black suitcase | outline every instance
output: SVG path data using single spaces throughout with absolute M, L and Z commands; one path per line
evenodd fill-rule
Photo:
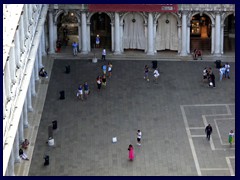
M 52 121 L 52 127 L 54 130 L 57 129 L 57 120 L 53 120 L 55 121 Z
M 60 93 L 60 99 L 65 99 L 65 92 L 63 91 L 58 92 Z

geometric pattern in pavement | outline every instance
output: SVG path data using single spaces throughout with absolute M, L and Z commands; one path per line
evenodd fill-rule
M 199 105 L 182 105 L 180 106 L 182 113 L 186 130 L 188 136 L 191 149 L 198 175 L 208 175 L 215 171 L 219 175 L 228 175 L 235 176 L 235 143 L 233 143 L 231 147 L 228 142 L 228 134 L 230 130 L 235 130 L 235 111 L 234 113 L 235 105 L 233 104 L 207 104 Z M 213 129 L 209 143 L 206 139 L 205 128 L 210 123 Z M 218 157 L 219 163 L 211 163 L 212 159 Z M 200 154 L 201 154 L 201 158 L 198 158 Z M 224 161 L 226 161 L 225 166 Z M 198 117 L 195 116 L 198 114 Z
M 149 73 L 150 83 L 143 79 L 145 64 L 151 66 L 151 61 L 141 60 L 113 60 L 113 77 L 107 80 L 107 87 L 98 92 L 96 86 L 96 77 L 102 74 L 101 66 L 105 63 L 99 60 L 96 64 L 83 59 L 76 60 L 54 60 L 43 110 L 36 140 L 34 146 L 34 150 L 29 171 L 29 176 L 66 176 L 70 175 L 81 176 L 141 176 L 170 176 L 223 175 L 229 176 L 230 172 L 235 172 L 234 154 L 235 150 L 227 148 L 225 138 L 232 127 L 235 112 L 231 104 L 235 102 L 235 77 L 231 75 L 231 79 L 225 79 L 220 83 L 218 79 L 218 69 L 214 68 L 214 62 L 195 61 L 190 62 L 181 61 L 158 61 L 160 73 L 158 84 L 153 83 L 153 70 Z M 202 71 L 205 66 L 212 67 L 216 77 L 216 88 L 209 88 L 207 84 L 202 82 Z M 78 84 L 88 80 L 91 92 L 89 99 L 82 101 L 76 98 Z M 56 147 L 50 147 L 46 145 L 48 126 L 53 120 L 57 120 L 58 128 L 53 133 Z M 213 139 L 215 151 L 204 137 L 204 117 L 207 123 L 211 123 L 213 127 Z M 136 155 L 133 162 L 128 161 L 128 147 L 130 143 L 134 146 Z M 142 132 L 142 147 L 137 147 L 136 142 L 136 133 L 139 128 Z M 47 153 L 50 157 L 50 166 L 43 167 L 43 155 Z M 60 90 L 65 90 L 65 100 L 59 100 L 59 94 Z M 66 64 L 71 66 L 70 74 L 64 74 Z M 235 63 L 230 63 L 231 69 L 231 74 L 234 74 Z M 117 137 L 119 142 L 112 144 L 112 137 Z M 215 126 L 215 120 L 218 127 L 219 135 Z M 196 153 L 193 157 L 192 151 L 193 147 Z M 216 150 L 223 147 L 227 150 Z M 220 172 L 217 168 L 225 169 Z M 224 144 L 221 145 L 220 136 Z M 183 120 L 183 112 L 186 116 Z M 198 165 L 196 168 L 196 156 Z M 209 106 L 203 104 L 214 104 Z M 191 139 L 192 143 L 188 144 Z M 200 104 L 200 106 L 193 105 Z

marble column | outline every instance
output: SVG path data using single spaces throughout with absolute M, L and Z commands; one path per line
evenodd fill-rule
M 224 46 L 224 26 L 226 25 L 222 24 L 221 27 L 221 44 L 220 42 L 221 46 L 220 45 L 221 49 L 221 54 L 224 54 L 224 48 L 223 50 Z
M 120 49 L 120 25 L 119 27 L 120 23 L 119 14 L 118 12 L 115 12 L 115 46 L 114 44 L 115 49 L 114 54 L 121 54 Z
M 54 31 L 53 18 L 53 12 L 51 11 L 47 12 L 49 13 L 48 16 L 49 34 L 49 52 L 50 54 L 55 53 L 54 42 L 54 33 L 53 35 Z
M 157 24 L 155 21 L 153 24 L 153 39 L 154 43 L 153 41 L 154 49 L 154 53 L 156 54 L 157 53 L 156 46 L 156 39 L 155 41 L 156 37 L 156 33 L 157 29 L 156 30 L 157 26 Z
M 220 49 L 221 43 L 220 45 L 221 41 L 221 19 L 220 12 L 216 12 L 215 23 L 215 50 L 214 54 L 217 56 L 220 56 L 221 54 Z
M 24 137 L 24 126 L 23 121 L 24 117 L 23 119 L 24 109 L 24 108 L 23 106 L 22 113 L 21 114 L 19 123 L 18 128 L 18 132 L 19 138 L 18 136 L 19 140 L 19 145 L 23 142 L 25 138 Z
M 87 23 L 87 53 L 91 51 L 91 41 L 90 36 L 91 32 L 90 31 L 90 27 L 91 23 Z
M 7 100 L 11 100 L 11 93 L 10 89 L 11 85 L 10 79 L 11 80 L 10 74 L 9 61 L 10 60 L 6 61 L 4 72 L 4 82 L 5 92 L 7 99 Z
M 41 45 L 40 47 L 39 45 L 38 50 L 36 56 L 38 56 L 38 63 L 39 71 L 41 67 L 42 68 L 43 67 L 42 60 Z
M 114 23 L 110 23 L 111 25 L 111 51 L 114 51 L 115 46 L 114 48 L 115 43 L 114 32 Z
M 82 39 L 81 37 L 82 41 L 82 49 L 81 53 L 83 54 L 87 54 L 87 35 L 86 37 L 87 31 L 86 16 L 86 12 L 81 12 L 81 21 L 82 25 L 81 23 L 82 31 Z
M 182 39 L 181 54 L 179 55 L 183 56 L 187 56 L 187 11 L 182 11 Z
M 28 50 L 30 43 L 28 43 L 30 40 L 30 34 L 28 30 L 29 23 L 28 20 L 29 16 L 28 15 L 28 6 L 26 3 L 24 6 L 23 20 L 24 22 L 25 36 L 24 45 L 26 49 L 27 50 Z
M 22 64 L 20 56 L 21 53 L 20 48 L 20 35 L 18 30 L 17 29 L 15 36 L 14 45 L 15 43 L 15 53 L 14 51 L 15 55 L 15 59 L 16 65 L 19 69 L 22 65 Z
M 149 12 L 148 15 L 148 44 L 147 55 L 154 55 L 153 42 L 153 16 L 151 12 Z
M 211 54 L 214 54 L 215 48 L 215 24 L 212 24 L 211 27 Z
M 124 24 L 122 23 L 120 23 L 120 30 L 119 35 L 120 33 L 119 37 L 120 35 L 119 39 L 120 37 L 120 43 L 119 41 L 120 47 L 120 53 L 123 53 L 124 52 L 123 43 L 123 28 Z M 116 36 L 116 35 L 115 34 L 115 36 Z
M 40 45 L 42 50 L 42 56 L 46 56 L 46 46 L 45 39 L 46 41 L 45 36 L 45 28 L 44 27 L 46 26 L 43 25 L 43 29 L 41 39 Z
M 182 53 L 181 52 L 181 40 L 182 42 L 181 38 L 182 40 L 181 35 L 181 25 L 178 24 L 177 26 L 178 28 L 178 54 Z
M 191 27 L 190 23 L 190 21 L 187 26 L 187 53 L 191 53 L 190 50 L 190 25 Z
M 12 149 L 11 153 L 8 164 L 7 173 L 8 171 L 8 176 L 15 176 L 14 169 L 14 158 L 13 151 Z
M 10 60 L 9 58 L 10 68 L 11 80 L 12 84 L 15 84 L 16 82 L 16 72 L 15 74 L 16 70 L 15 57 L 15 48 L 13 47 L 11 47 L 10 52 L 10 58 L 9 56 Z
M 35 58 L 34 68 L 35 76 L 35 80 L 38 81 L 39 79 L 39 69 L 40 71 L 39 66 L 39 60 L 38 51 Z
M 31 92 L 32 96 L 36 96 L 36 92 L 35 83 L 35 70 L 33 67 L 31 78 L 30 84 L 29 84 L 31 87 Z
M 27 103 L 28 103 L 26 98 L 24 103 L 23 110 L 23 122 L 24 128 L 28 128 L 29 125 L 28 120 L 28 110 Z
M 31 86 L 31 82 L 29 82 L 29 84 L 27 94 L 27 99 L 28 111 L 31 112 L 33 111 L 32 103 L 32 99 Z
M 24 26 L 24 15 L 21 15 L 19 31 L 20 31 L 20 40 L 21 54 L 21 59 L 23 59 L 23 56 L 26 50 L 26 48 L 24 44 L 25 38 L 25 30 L 26 28 Z
M 82 34 L 81 33 L 81 22 L 79 22 L 78 25 L 78 46 L 80 51 L 82 48 L 82 42 L 81 38 Z
M 17 130 L 16 134 L 13 147 L 14 158 L 14 162 L 16 163 L 20 163 L 20 159 L 21 161 L 19 154 L 19 139 L 18 132 Z

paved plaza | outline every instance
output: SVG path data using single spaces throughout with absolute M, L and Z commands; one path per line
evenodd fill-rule
M 196 176 L 200 175 L 207 176 L 211 175 L 222 176 L 228 176 L 235 175 L 235 144 L 230 147 L 228 143 L 228 134 L 231 129 L 235 130 L 235 63 L 230 61 L 231 71 L 231 79 L 224 79 L 219 83 L 219 74 L 214 62 L 204 61 L 158 61 L 160 76 L 156 85 L 153 81 L 153 71 L 149 72 L 150 82 L 143 80 L 145 64 L 152 66 L 151 61 L 143 60 L 112 60 L 113 68 L 113 77 L 107 80 L 107 87 L 98 92 L 96 84 L 96 76 L 102 75 L 101 66 L 105 63 L 101 61 L 94 63 L 86 59 L 71 60 L 55 59 L 53 65 L 50 78 L 46 82 L 48 86 L 47 93 L 36 140 L 28 175 L 33 176 L 67 176 L 71 175 L 78 176 Z M 212 67 L 216 78 L 216 88 L 210 88 L 206 83 L 202 82 L 202 71 L 204 67 Z M 87 100 L 81 101 L 76 96 L 78 85 L 86 81 L 89 83 L 91 94 Z M 53 132 L 55 147 L 48 147 L 46 143 L 48 136 L 48 126 L 54 120 L 58 120 L 58 128 Z M 135 151 L 135 158 L 133 162 L 128 160 L 128 144 L 133 144 Z M 207 141 L 204 130 L 209 122 L 213 128 L 211 140 Z M 139 128 L 142 132 L 142 145 L 137 147 L 136 134 Z M 47 153 L 50 157 L 50 166 L 43 167 L 43 158 Z M 59 94 L 61 90 L 65 91 L 65 100 L 59 100 Z M 66 64 L 71 66 L 70 74 L 64 73 Z M 112 137 L 117 137 L 117 142 L 112 144 Z

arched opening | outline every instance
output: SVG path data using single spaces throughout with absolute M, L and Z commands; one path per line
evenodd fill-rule
M 144 25 L 144 20 L 142 16 L 138 13 L 136 13 L 132 12 L 134 13 L 129 13 L 124 17 L 123 22 L 124 23 L 123 28 L 123 49 L 130 50 L 145 50 L 147 45 L 146 40 L 145 30 Z
M 191 53 L 194 49 L 199 49 L 203 51 L 205 55 L 206 53 L 209 54 L 211 53 L 211 19 L 205 14 L 197 14 L 192 17 L 190 24 L 190 49 Z
M 109 50 L 111 50 L 111 20 L 109 16 L 105 13 L 104 13 L 98 12 L 100 13 L 96 13 L 91 17 L 90 21 L 91 23 L 90 28 L 91 48 L 105 48 Z M 97 46 L 96 40 L 97 35 L 99 36 L 100 40 L 99 46 L 98 44 Z
M 224 50 L 225 54 L 227 52 L 235 52 L 235 18 L 233 14 L 232 14 L 227 17 L 226 18 L 224 22 Z
M 157 25 L 155 42 L 155 46 L 157 51 L 163 51 L 161 50 L 167 51 L 171 50 L 172 51 L 177 51 L 178 49 L 178 34 L 177 19 L 172 14 L 168 13 L 167 13 L 160 16 L 157 21 Z
M 63 13 L 58 17 L 57 24 L 57 33 L 58 41 L 59 39 L 62 43 L 62 46 L 71 46 L 71 42 L 79 42 L 78 27 L 78 20 L 74 12 L 69 12 L 67 13 Z

